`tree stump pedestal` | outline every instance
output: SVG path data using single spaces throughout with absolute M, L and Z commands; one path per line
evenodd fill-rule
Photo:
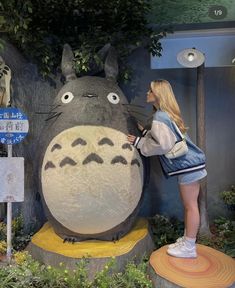
M 228 287 L 235 288 L 235 263 L 234 259 L 228 256 L 223 253 L 209 247 L 203 245 L 197 244 L 197 249 L 198 257 L 195 259 L 178 258 L 168 255 L 166 251 L 168 245 L 162 247 L 151 254 L 149 268 L 149 274 L 153 283 L 153 287 L 160 288 L 178 288 L 182 287 L 193 288 L 224 288 Z
M 128 261 L 134 259 L 138 262 L 143 256 L 145 253 L 148 257 L 154 249 L 154 244 L 148 230 L 148 222 L 144 219 L 139 219 L 131 231 L 118 241 L 114 242 L 110 241 L 90 240 L 73 243 L 63 243 L 63 239 L 56 234 L 50 224 L 47 223 L 33 236 L 31 241 L 27 248 L 32 257 L 44 264 L 54 266 L 59 266 L 61 262 L 69 269 L 76 269 L 76 264 L 84 258 L 89 260 L 87 266 L 90 279 L 99 271 L 102 270 L 111 257 L 115 257 L 117 264 L 117 270 L 122 271 Z

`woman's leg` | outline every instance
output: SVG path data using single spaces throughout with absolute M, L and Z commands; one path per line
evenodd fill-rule
M 200 222 L 200 218 L 198 206 L 198 197 L 200 188 L 200 184 L 199 181 L 188 184 L 181 184 L 179 185 L 180 191 L 180 193 L 184 207 L 185 215 L 185 221 L 186 235 L 184 236 L 191 238 L 196 238 Z

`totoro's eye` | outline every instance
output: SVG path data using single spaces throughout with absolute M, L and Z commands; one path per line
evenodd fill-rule
M 120 100 L 120 98 L 116 93 L 110 92 L 112 93 L 109 93 L 107 97 L 110 103 L 111 102 L 113 104 L 118 104 Z
M 61 98 L 61 101 L 66 104 L 70 102 L 71 102 L 74 97 L 74 95 L 70 92 L 66 92 L 66 94 L 65 92 Z

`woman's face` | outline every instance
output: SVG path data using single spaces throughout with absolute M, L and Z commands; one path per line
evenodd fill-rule
M 151 86 L 147 93 L 147 103 L 155 103 L 156 101 L 155 95 L 154 94 L 151 89 Z

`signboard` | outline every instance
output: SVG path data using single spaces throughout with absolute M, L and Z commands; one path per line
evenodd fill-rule
M 28 132 L 29 126 L 27 118 L 19 109 L 15 108 L 3 108 L 5 109 L 0 109 L 0 143 L 8 145 L 11 145 L 16 144 L 20 142 L 24 139 Z
M 24 201 L 24 158 L 22 157 L 1 157 L 0 160 L 0 177 L 1 181 L 0 190 L 0 202 L 20 202 Z

